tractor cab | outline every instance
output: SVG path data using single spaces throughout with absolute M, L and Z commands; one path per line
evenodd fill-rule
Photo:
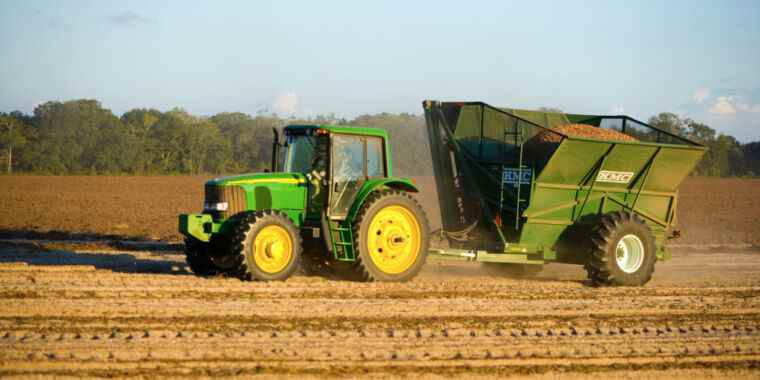
M 275 154 L 278 158 L 273 170 L 289 173 L 300 173 L 306 176 L 309 188 L 307 219 L 318 218 L 323 210 L 331 220 L 345 220 L 360 190 L 369 180 L 386 178 L 390 175 L 387 160 L 390 156 L 386 150 L 387 133 L 383 130 L 367 128 L 323 126 L 297 126 L 286 127 L 284 142 L 275 141 Z

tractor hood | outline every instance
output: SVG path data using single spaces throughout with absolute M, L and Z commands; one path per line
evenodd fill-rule
M 206 185 L 223 186 L 246 185 L 286 184 L 295 185 L 306 183 L 306 179 L 304 175 L 300 173 L 252 173 L 248 174 L 227 177 L 215 178 L 206 182 Z
M 260 173 L 218 178 L 206 182 L 205 193 L 204 210 L 211 212 L 215 220 L 228 218 L 242 212 L 274 209 L 292 213 L 293 220 L 298 220 L 305 209 L 308 186 L 304 175 L 299 173 Z

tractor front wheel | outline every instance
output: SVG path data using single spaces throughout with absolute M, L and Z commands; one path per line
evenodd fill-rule
M 603 216 L 590 238 L 590 251 L 586 268 L 590 280 L 595 285 L 639 286 L 648 282 L 652 276 L 656 259 L 656 253 L 655 240 L 650 228 L 646 224 L 638 215 L 628 212 L 613 212 Z
M 300 266 L 302 248 L 300 233 L 290 219 L 282 212 L 270 210 L 248 213 L 240 217 L 234 229 L 230 245 L 230 254 L 237 257 L 235 272 L 238 277 L 243 280 L 256 280 L 269 281 L 284 280 L 291 276 Z
M 354 268 L 360 278 L 366 281 L 407 281 L 414 277 L 420 270 L 426 261 L 429 243 L 429 232 L 428 223 L 423 209 L 408 193 L 399 191 L 385 191 L 374 193 L 365 201 L 354 223 L 354 250 L 357 254 Z

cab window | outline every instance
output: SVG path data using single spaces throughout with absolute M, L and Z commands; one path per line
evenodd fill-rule
M 366 140 L 367 162 L 367 177 L 385 177 L 384 159 L 382 139 L 379 137 L 367 137 Z

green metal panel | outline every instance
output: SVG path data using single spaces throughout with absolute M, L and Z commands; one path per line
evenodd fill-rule
M 221 186 L 239 186 L 244 189 L 249 211 L 264 210 L 270 209 L 284 211 L 297 227 L 301 226 L 304 221 L 308 186 L 305 176 L 300 173 L 262 173 L 260 174 L 250 174 L 219 178 L 212 179 L 206 183 Z M 222 233 L 229 232 L 226 221 L 222 221 Z
M 216 178 L 208 181 L 207 184 L 227 186 L 238 185 L 271 184 L 273 183 L 292 184 L 302 184 L 306 182 L 305 176 L 300 173 L 253 173 L 251 174 L 246 174 L 226 177 Z
M 408 178 L 379 178 L 377 179 L 370 179 L 363 184 L 356 197 L 346 219 L 348 222 L 353 221 L 367 197 L 373 192 L 380 189 L 389 188 L 397 189 L 410 192 L 417 192 L 419 191 L 415 184 Z
M 304 210 L 306 206 L 306 191 L 307 187 L 305 183 L 297 184 L 299 185 L 278 183 L 260 183 L 253 185 L 240 185 L 246 192 L 246 196 L 250 210 L 263 210 L 267 209 L 284 210 Z
M 180 214 L 178 218 L 179 226 L 178 225 L 179 232 L 188 237 L 193 237 L 201 241 L 206 242 L 210 241 L 211 231 L 204 230 L 204 225 L 208 225 L 212 224 L 212 219 L 210 214 Z

